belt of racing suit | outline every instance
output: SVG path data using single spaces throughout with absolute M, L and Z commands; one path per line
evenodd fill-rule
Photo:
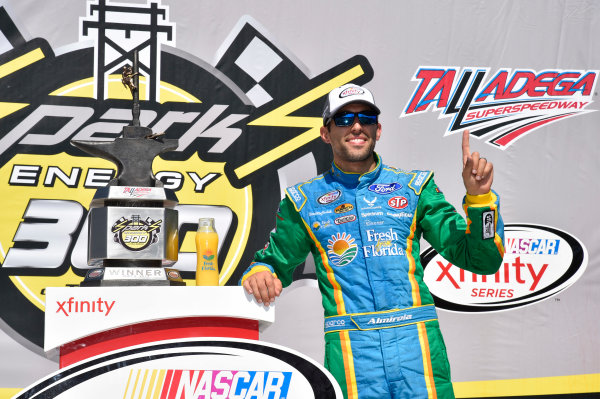
M 390 310 L 375 312 L 349 314 L 325 317 L 324 330 L 326 334 L 346 330 L 373 330 L 378 329 L 400 327 L 420 322 L 437 320 L 437 314 L 434 305 L 426 305 L 409 308 Z

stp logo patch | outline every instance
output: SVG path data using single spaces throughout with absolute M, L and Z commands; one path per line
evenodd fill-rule
M 401 209 L 405 208 L 408 204 L 408 200 L 405 197 L 401 196 L 395 196 L 388 200 L 388 205 L 393 208 L 397 209 Z

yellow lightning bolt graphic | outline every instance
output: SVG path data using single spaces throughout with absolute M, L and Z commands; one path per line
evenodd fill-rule
M 160 221 L 154 221 L 149 227 L 148 232 L 152 231 L 160 227 L 162 220 L 158 220 Z
M 351 81 L 364 74 L 362 67 L 358 65 L 287 103 L 265 115 L 262 116 L 248 123 L 248 125 L 265 126 L 296 127 L 308 128 L 310 129 L 292 139 L 239 167 L 234 170 L 239 179 L 245 177 L 268 164 L 319 137 L 319 130 L 323 120 L 319 117 L 304 117 L 288 116 L 293 112 L 327 94 L 333 89 Z
M 113 233 L 118 231 L 124 228 L 128 221 L 129 220 L 125 220 L 121 222 L 116 224 L 115 225 L 112 229 L 112 231 Z

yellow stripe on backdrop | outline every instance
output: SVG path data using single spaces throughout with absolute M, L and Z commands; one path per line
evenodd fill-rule
M 600 373 L 596 374 L 590 374 L 566 376 L 502 380 L 463 382 L 453 382 L 454 391 L 457 398 L 501 397 L 516 396 L 539 395 L 558 395 L 582 393 L 600 392 Z
M 36 62 L 44 58 L 45 56 L 43 52 L 39 47 L 4 64 L 0 65 L 0 79 L 11 74 Z
M 0 399 L 8 399 L 12 397 L 22 390 L 22 388 L 0 388 Z

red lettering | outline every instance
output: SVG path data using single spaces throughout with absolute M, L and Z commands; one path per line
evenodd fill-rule
M 570 78 L 577 78 L 581 75 L 578 73 L 569 72 L 558 75 L 554 81 L 554 85 L 551 85 L 548 90 L 548 94 L 551 96 L 557 96 L 572 95 L 571 87 L 573 86 L 574 82 L 573 80 L 567 80 Z
M 471 297 L 488 298 L 488 297 L 495 298 L 512 298 L 514 295 L 514 289 L 499 289 L 473 288 L 471 291 Z
M 515 261 L 515 262 L 511 265 L 515 267 L 516 280 L 517 282 L 522 284 L 526 281 L 521 278 L 521 268 L 525 266 L 525 264 L 520 261 L 520 257 L 517 257 Z
M 493 96 L 493 100 L 503 100 L 516 98 L 526 94 L 530 97 L 541 97 L 545 95 L 554 96 L 571 96 L 579 91 L 583 95 L 589 96 L 595 84 L 596 73 L 590 71 L 580 78 L 581 73 L 575 72 L 565 72 L 561 73 L 554 71 L 544 71 L 536 75 L 532 72 L 528 71 L 518 71 L 513 74 L 507 84 L 508 71 L 503 70 L 498 73 L 486 86 L 479 94 L 475 100 L 477 102 L 485 101 L 489 96 Z M 530 109 L 542 108 L 539 105 Z M 512 112 L 519 112 L 515 108 Z
M 529 81 L 535 79 L 535 75 L 531 72 L 525 71 L 520 71 L 514 73 L 506 89 L 503 93 L 502 99 L 507 99 L 520 97 L 522 95 L 526 92 L 529 85 Z M 521 87 L 515 91 L 515 87 L 521 80 L 525 80 Z
M 68 317 L 69 315 L 64 306 L 66 302 L 66 301 L 61 302 L 57 301 L 57 304 L 59 307 L 56 312 L 57 313 L 59 313 L 61 311 Z
M 542 96 L 547 93 L 554 80 L 559 74 L 555 72 L 542 72 L 533 80 L 528 88 L 527 92 L 530 97 L 538 97 Z M 542 88 L 544 90 L 539 91 L 538 88 Z
M 506 82 L 508 71 L 500 71 L 493 79 L 482 91 L 478 96 L 475 101 L 478 102 L 484 101 L 488 96 L 493 96 L 493 98 L 503 98 L 506 86 Z
M 594 86 L 594 82 L 596 77 L 596 74 L 592 72 L 589 72 L 585 75 L 578 81 L 573 85 L 570 91 L 572 92 L 576 91 L 580 91 L 583 95 L 587 96 L 590 95 L 591 91 Z
M 527 264 L 527 266 L 534 281 L 530 288 L 530 292 L 531 291 L 535 290 L 545 271 L 548 265 L 549 264 L 544 264 L 538 273 L 536 274 L 531 264 Z
M 445 70 L 439 69 L 422 69 L 418 71 L 416 78 L 421 80 L 405 113 L 408 114 L 415 112 L 421 112 L 426 111 L 429 106 L 432 102 L 437 102 L 436 107 L 446 107 L 450 96 L 452 92 L 452 87 L 456 73 L 454 69 Z M 426 90 L 434 80 L 437 80 L 432 88 L 425 94 Z
M 449 263 L 445 267 L 441 261 L 437 261 L 437 263 L 440 267 L 442 269 L 442 273 L 439 276 L 436 281 L 440 281 L 446 276 L 450 281 L 456 289 L 460 289 L 460 287 L 454 279 L 449 272 L 449 269 L 453 266 L 451 265 L 453 264 Z

